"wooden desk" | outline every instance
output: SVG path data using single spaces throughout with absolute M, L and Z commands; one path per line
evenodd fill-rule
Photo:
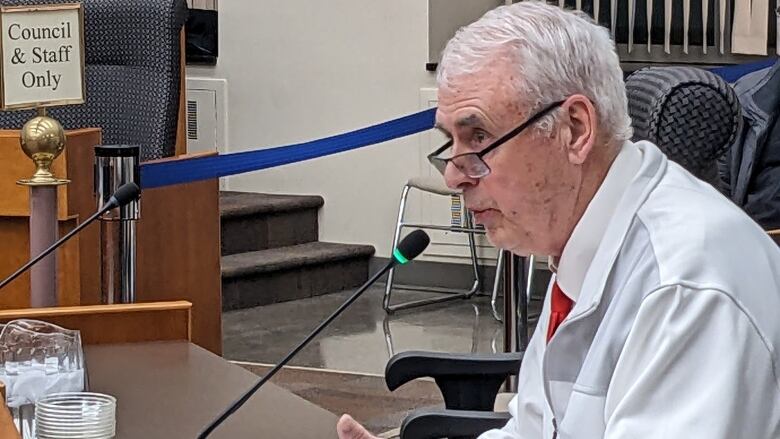
M 185 342 L 152 342 L 130 344 L 85 346 L 90 391 L 110 394 L 117 398 L 117 439 L 196 438 L 201 429 L 257 380 L 257 376 L 191 343 Z M 265 386 L 236 413 L 209 437 L 215 438 L 334 439 L 337 416 L 270 383 Z
M 219 182 L 215 179 L 144 190 L 141 199 L 141 219 L 138 223 L 137 264 L 137 302 L 151 302 L 185 300 L 192 303 L 192 341 L 216 353 L 221 353 L 221 298 Z M 15 183 L 17 179 L 30 177 L 35 167 L 20 149 L 19 131 L 0 130 L 0 279 L 12 273 L 29 259 L 29 189 Z M 101 133 L 97 128 L 67 131 L 67 147 L 54 163 L 55 175 L 71 179 L 71 183 L 58 189 L 58 217 L 61 237 L 96 211 L 93 182 L 94 146 L 101 143 Z M 58 250 L 58 282 L 59 306 L 100 305 L 100 226 L 96 221 Z M 28 272 L 5 287 L 0 297 L 0 309 L 16 309 L 30 307 L 30 286 Z M 175 157 L 158 160 L 166 163 L 192 157 Z

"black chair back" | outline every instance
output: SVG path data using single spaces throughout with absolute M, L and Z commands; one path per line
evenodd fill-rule
M 635 141 L 646 140 L 653 142 L 670 158 L 698 177 L 717 186 L 717 159 L 724 154 L 736 137 L 741 117 L 739 101 L 732 87 L 718 76 L 705 70 L 689 67 L 652 67 L 638 70 L 626 79 L 626 88 Z

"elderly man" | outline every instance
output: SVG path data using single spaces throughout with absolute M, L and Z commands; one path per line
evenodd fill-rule
M 481 20 L 459 31 L 445 49 L 438 73 L 439 95 L 437 126 L 451 137 L 451 147 L 438 158 L 449 186 L 463 190 L 466 203 L 495 245 L 520 255 L 549 254 L 555 271 L 539 323 L 528 348 L 519 377 L 519 394 L 510 402 L 511 421 L 501 430 L 486 432 L 482 438 L 562 438 L 767 439 L 780 437 L 780 317 L 780 252 L 759 226 L 711 187 L 668 160 L 657 147 L 647 142 L 631 143 L 625 91 L 617 55 L 606 30 L 580 16 L 540 2 L 525 1 L 488 12 Z M 337 425 L 341 439 L 373 437 L 347 415 Z

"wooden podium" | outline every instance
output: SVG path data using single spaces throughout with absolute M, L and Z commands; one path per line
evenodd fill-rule
M 214 179 L 142 191 L 141 218 L 138 224 L 137 263 L 137 301 L 142 302 L 185 300 L 192 303 L 192 341 L 217 354 L 221 354 L 221 305 L 219 197 L 218 181 Z M 17 185 L 16 180 L 32 175 L 34 166 L 21 150 L 18 130 L 0 130 L 0 246 L 0 279 L 9 275 L 29 259 L 29 193 L 27 187 Z M 93 187 L 94 147 L 102 142 L 99 128 L 68 131 L 65 151 L 54 162 L 53 171 L 58 177 L 72 180 L 69 184 L 58 189 L 58 216 L 60 237 L 96 211 L 96 204 Z M 58 297 L 60 305 L 94 305 L 100 303 L 100 224 L 96 221 L 58 250 Z M 0 292 L 0 309 L 29 307 L 29 273 L 17 279 Z M 179 156 L 168 160 L 179 160 L 185 156 Z

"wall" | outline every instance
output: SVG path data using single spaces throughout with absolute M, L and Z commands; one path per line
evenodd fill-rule
M 228 128 L 230 143 L 225 150 L 232 152 L 304 141 L 347 131 L 417 111 L 420 88 L 434 86 L 433 75 L 423 69 L 427 58 L 427 2 L 419 0 L 333 0 L 322 2 L 227 0 L 220 3 L 220 53 L 217 67 L 188 66 L 188 77 L 225 78 L 228 85 Z M 321 240 L 373 244 L 379 256 L 388 256 L 399 196 L 403 182 L 420 171 L 418 135 L 403 139 L 311 161 L 229 178 L 226 185 L 231 190 L 322 195 L 327 201 L 320 215 Z

